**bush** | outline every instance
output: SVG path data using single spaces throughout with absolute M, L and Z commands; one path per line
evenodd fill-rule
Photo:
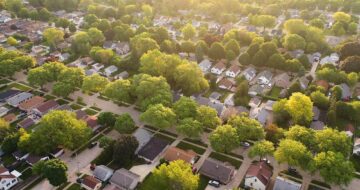
M 98 165 L 106 165 L 112 161 L 113 157 L 113 147 L 114 147 L 113 143 L 108 146 L 104 148 L 104 149 L 99 156 L 94 159 L 91 163 Z
M 135 123 L 131 116 L 127 113 L 121 115 L 116 118 L 115 126 L 114 126 L 116 130 L 120 133 L 129 134 L 133 132 L 135 128 Z

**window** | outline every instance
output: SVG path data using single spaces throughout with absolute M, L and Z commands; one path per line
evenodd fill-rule
M 253 186 L 253 183 L 250 183 L 250 186 Z
M 10 183 L 7 183 L 6 185 L 7 187 L 10 186 Z
M 16 181 L 16 179 L 14 179 L 10 182 L 15 183 Z
M 257 182 L 257 179 L 255 179 L 255 182 Z

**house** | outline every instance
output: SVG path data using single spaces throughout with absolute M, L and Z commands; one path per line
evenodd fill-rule
M 273 109 L 273 106 L 276 102 L 277 101 L 269 100 L 265 103 L 264 108 L 265 109 L 268 111 L 271 111 L 272 113 Z
M 39 96 L 35 96 L 30 99 L 24 102 L 19 105 L 19 109 L 21 110 L 29 113 L 32 109 L 44 103 L 45 102 L 45 98 Z
M 349 100 L 352 96 L 352 94 L 350 88 L 347 84 L 343 83 L 339 85 L 341 86 L 340 87 L 342 91 L 342 100 Z
M 227 78 L 223 78 L 218 84 L 219 88 L 226 90 L 231 90 L 232 86 L 233 88 L 234 83 L 228 79 Z
M 25 160 L 25 162 L 31 166 L 32 166 L 38 162 L 41 161 L 49 160 L 49 157 L 45 156 L 44 157 L 32 154 L 30 154 Z
M 113 78 L 117 79 L 127 79 L 129 77 L 129 73 L 126 71 L 124 71 L 120 73 Z
M 234 64 L 235 65 L 233 65 L 227 70 L 225 74 L 226 74 L 226 76 L 234 78 L 239 74 L 241 70 L 239 66 Z
M 345 132 L 348 137 L 352 138 L 355 132 L 355 129 L 353 125 L 352 124 L 348 124 L 345 128 Z
M 23 120 L 17 124 L 17 127 L 20 128 L 27 129 L 35 124 L 35 121 L 34 120 L 30 118 L 27 118 Z
M 103 65 L 99 63 L 96 63 L 92 65 L 92 67 L 95 71 L 99 72 L 100 70 L 104 68 L 104 65 Z
M 63 53 L 59 55 L 59 61 L 63 62 L 69 59 L 70 58 L 70 54 L 68 53 Z
M 0 107 L 0 117 L 4 116 L 5 115 L 9 112 L 9 109 L 5 107 Z
M 215 66 L 211 68 L 211 73 L 218 75 L 222 74 L 225 70 L 226 69 L 226 65 L 225 65 L 224 61 L 219 61 Z
M 212 65 L 212 62 L 210 60 L 206 59 L 205 59 L 201 61 L 198 66 L 199 66 L 201 70 L 203 73 L 207 73 L 210 69 Z
M 221 93 L 217 92 L 212 92 L 209 97 L 210 100 L 214 101 L 218 101 L 222 95 Z
M 335 53 L 333 53 L 329 56 L 327 56 L 321 59 L 320 64 L 321 65 L 327 64 L 331 64 L 335 66 L 337 66 L 337 65 L 339 62 L 340 58 L 339 54 Z
M 139 150 L 138 155 L 138 156 L 151 163 L 164 151 L 169 144 L 169 142 L 165 140 L 155 137 L 153 137 L 148 143 Z
M 328 91 L 330 85 L 329 84 L 326 80 L 318 80 L 317 82 L 316 80 L 316 85 L 321 87 L 326 91 Z
M 118 68 L 116 66 L 112 65 L 110 66 L 106 68 L 105 68 L 104 72 L 105 70 L 105 74 L 108 78 L 109 77 L 113 74 L 118 71 Z
M 313 107 L 312 111 L 313 113 L 313 121 L 318 121 L 320 116 L 320 109 L 318 107 L 314 106 Z
M 253 97 L 255 96 L 264 94 L 265 90 L 265 89 L 262 85 L 256 84 L 252 86 L 251 86 L 248 91 L 248 94 Z
M 199 105 L 203 105 L 208 106 L 208 104 L 212 101 L 210 99 L 202 96 L 197 96 L 195 99 L 195 100 Z
M 73 112 L 73 110 L 70 105 L 66 104 L 62 105 L 61 105 L 54 109 L 55 110 L 66 111 Z
M 22 92 L 18 90 L 14 90 L 10 89 L 11 90 L 8 90 L 4 92 L 0 93 L 0 102 L 6 102 L 6 100 Z
M 251 98 L 248 104 L 250 107 L 254 108 L 259 107 L 261 103 L 261 99 L 258 97 L 254 97 L 252 98 Z
M 87 113 L 83 110 L 78 110 L 74 113 L 76 114 L 76 118 L 79 120 L 84 120 L 88 117 Z
M 12 123 L 16 121 L 17 120 L 17 116 L 13 113 L 12 113 L 5 115 L 3 118 L 6 122 L 11 124 Z
M 125 42 L 117 42 L 119 43 L 114 43 L 111 48 L 118 54 L 121 55 L 125 55 L 129 53 L 130 51 L 130 47 L 129 43 Z
M 21 161 L 25 160 L 30 154 L 29 153 L 25 153 L 19 150 L 16 151 L 12 153 L 12 154 L 16 160 Z
M 50 48 L 48 46 L 40 45 L 36 45 L 38 46 L 33 46 L 31 50 L 32 55 L 39 55 L 43 56 L 49 53 Z
M 257 79 L 257 83 L 261 85 L 268 85 L 270 82 L 273 76 L 273 74 L 269 71 L 265 70 L 258 74 Z
M 304 50 L 299 49 L 297 50 L 289 51 L 290 56 L 294 58 L 298 58 L 302 56 L 304 54 Z
M 0 167 L 0 189 L 3 190 L 8 190 L 12 188 L 14 186 L 19 182 L 19 178 L 21 175 L 22 174 L 15 170 L 14 170 L 10 172 L 9 170 L 4 167 Z
M 267 186 L 269 185 L 272 174 L 272 169 L 268 166 L 266 162 L 257 162 L 252 164 L 251 164 L 246 173 L 245 178 L 245 187 L 258 190 L 266 190 Z
M 118 188 L 119 189 L 134 190 L 138 184 L 140 180 L 140 176 L 130 171 L 123 168 L 120 169 L 115 171 L 109 182 L 114 186 Z
M 87 190 L 98 190 L 100 189 L 102 185 L 101 181 L 92 176 L 85 176 L 83 179 L 82 184 L 81 182 L 81 187 Z
M 20 93 L 10 98 L 6 101 L 8 105 L 15 107 L 16 107 L 20 106 L 18 105 L 32 98 L 34 96 L 30 93 L 26 92 L 21 92 L 23 93 Z
M 284 178 L 284 177 L 277 176 L 277 178 L 276 178 L 273 190 L 300 190 L 302 186 L 302 184 L 294 181 L 288 178 Z
M 246 80 L 250 81 L 254 79 L 256 75 L 256 70 L 252 67 L 248 67 L 247 70 L 246 68 L 242 74 L 245 78 Z
M 279 75 L 274 78 L 275 84 L 275 86 L 286 89 L 289 88 L 290 84 L 291 85 L 290 77 L 287 73 L 283 73 Z
M 235 106 L 234 98 L 235 94 L 233 93 L 230 94 L 225 98 L 224 103 L 226 106 Z
M 235 170 L 233 166 L 229 166 L 217 160 L 211 158 L 207 158 L 204 162 L 202 166 L 200 167 L 199 172 L 200 174 L 208 177 L 211 179 L 216 180 L 223 184 L 228 184 L 231 180 L 233 177 L 235 173 Z
M 223 103 L 217 102 L 209 102 L 207 106 L 214 108 L 217 112 L 217 115 L 220 116 L 224 113 L 223 112 L 226 108 L 226 107 Z
M 134 152 L 136 153 L 150 141 L 153 135 L 152 133 L 145 129 L 140 128 L 136 130 L 133 135 L 137 140 L 139 144 L 137 150 Z
M 108 181 L 110 179 L 114 172 L 113 170 L 103 165 L 98 165 L 100 166 L 96 166 L 94 171 L 93 172 L 94 177 L 102 181 L 103 182 Z
M 57 108 L 58 106 L 59 108 L 59 104 L 54 100 L 49 100 L 37 107 L 32 110 L 32 113 L 40 117 L 44 116 L 44 115 L 53 110 Z
M 260 124 L 261 123 L 264 127 L 265 126 L 269 117 L 270 112 L 263 107 L 263 108 L 260 109 L 256 108 L 252 108 L 250 111 L 250 115 L 249 113 L 250 118 L 252 118 L 258 120 Z
M 299 77 L 299 81 L 301 89 L 303 90 L 307 89 L 310 81 L 304 76 L 300 78 Z
M 190 164 L 194 164 L 196 160 L 197 155 L 194 151 L 190 150 L 185 151 L 185 150 L 180 149 L 176 147 L 169 147 L 165 152 L 164 159 L 169 162 L 177 160 L 182 160 Z
M 101 127 L 102 127 L 98 122 L 98 118 L 95 116 L 89 116 L 85 119 L 85 123 L 86 122 L 88 127 L 92 129 L 93 132 L 97 130 Z
M 353 150 L 353 154 L 360 156 L 360 138 L 356 138 L 354 141 Z
M 310 124 L 310 128 L 316 130 L 323 130 L 325 126 L 324 122 L 320 121 L 314 121 Z

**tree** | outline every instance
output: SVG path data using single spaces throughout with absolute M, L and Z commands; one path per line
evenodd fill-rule
M 285 108 L 292 118 L 295 124 L 307 124 L 312 120 L 313 114 L 312 110 L 313 108 L 313 103 L 312 103 L 310 98 L 307 96 L 301 93 L 293 93 L 292 95 L 287 102 Z
M 105 96 L 106 96 L 112 99 L 113 100 L 121 102 L 131 102 L 131 82 L 128 80 L 117 80 L 113 82 L 107 84 L 103 92 Z
M 83 90 L 86 92 L 98 92 L 102 91 L 109 82 L 107 78 L 103 77 L 98 74 L 92 74 L 94 75 L 86 76 L 84 79 L 82 86 L 82 90 Z
M 196 116 L 198 106 L 196 102 L 190 98 L 183 96 L 173 105 L 173 109 L 179 120 L 181 120 L 187 118 L 192 118 Z
M 10 154 L 17 150 L 17 145 L 19 141 L 19 134 L 15 132 L 11 133 L 7 134 L 7 135 L 3 140 L 1 145 L 1 149 L 6 153 L 8 153 Z
M 148 52 L 148 51 L 156 49 L 160 49 L 159 45 L 157 43 L 154 39 L 150 38 L 150 34 L 148 33 L 142 33 L 135 36 L 130 39 L 130 43 L 135 56 L 138 58 L 140 58 L 143 54 Z
M 46 41 L 51 47 L 56 48 L 58 44 L 64 40 L 64 33 L 63 31 L 56 28 L 48 28 L 44 30 L 43 35 L 43 36 Z
M 230 125 L 224 125 L 218 127 L 210 134 L 209 139 L 211 146 L 215 151 L 220 152 L 228 153 L 239 146 L 239 138 L 237 134 L 237 130 L 235 128 Z
M 116 120 L 114 127 L 119 133 L 123 133 L 128 134 L 132 132 L 135 128 L 135 123 L 130 114 L 126 113 L 117 117 Z
M 323 29 L 325 24 L 324 21 L 318 18 L 313 18 L 315 19 L 310 20 L 309 24 L 312 26 L 319 28 L 319 29 Z
M 203 132 L 203 128 L 201 123 L 199 121 L 195 120 L 192 118 L 186 118 L 182 120 L 181 120 L 177 126 L 176 127 L 177 132 L 186 136 L 187 137 L 192 138 L 196 138 L 200 137 L 201 133 Z
M 228 124 L 234 127 L 237 131 L 238 136 L 240 141 L 253 140 L 259 140 L 264 138 L 265 137 L 265 133 L 263 128 L 259 122 L 258 121 L 245 116 L 233 116 L 228 120 Z
M 354 87 L 359 80 L 360 75 L 356 74 L 358 73 L 352 72 L 347 75 L 348 80 L 347 84 L 348 83 L 350 87 Z
M 284 68 L 285 63 L 285 59 L 281 54 L 277 53 L 276 53 L 272 55 L 271 55 L 267 63 L 268 66 L 273 68 L 282 69 Z
M 340 153 L 332 152 L 333 151 L 329 151 L 327 152 L 322 152 L 316 155 L 314 159 L 315 167 L 320 170 L 320 175 L 324 178 L 325 182 L 334 184 L 339 185 L 348 185 L 351 181 L 353 178 L 353 174 L 355 171 L 353 164 L 349 161 Z
M 189 54 L 193 52 L 195 52 L 195 45 L 192 41 L 188 40 L 190 41 L 183 41 L 181 44 L 181 51 Z
M 345 133 L 346 132 L 341 132 L 337 130 L 330 128 L 325 128 L 324 130 L 318 131 L 316 132 L 315 136 L 317 144 L 317 148 L 318 152 L 325 152 L 330 151 L 342 153 L 346 158 L 348 156 L 350 152 L 352 147 L 351 141 L 350 137 L 349 139 Z
M 326 95 L 319 91 L 316 91 L 311 93 L 310 97 L 315 106 L 320 107 L 318 108 L 326 109 L 328 108 L 330 103 L 329 99 Z
M 275 26 L 276 22 L 276 18 L 274 16 L 268 15 L 260 15 L 258 16 L 254 16 L 252 19 L 254 23 L 256 26 L 260 26 L 264 28 L 263 30 L 264 32 L 266 28 L 270 28 L 274 26 Z
M 90 39 L 90 37 L 87 32 L 79 31 L 73 35 L 73 40 L 71 44 L 71 47 L 72 51 L 79 55 L 87 55 L 89 52 L 91 48 Z
M 360 66 L 359 62 L 360 60 L 360 56 L 351 56 L 347 57 L 342 63 L 341 62 L 340 69 L 348 73 L 352 72 L 356 72 L 359 73 L 360 71 Z
M 248 154 L 250 158 L 255 158 L 253 157 L 259 156 L 260 158 L 260 160 L 268 155 L 272 155 L 275 150 L 274 145 L 273 143 L 269 141 L 263 140 L 264 141 L 259 141 L 254 144 L 251 148 Z
M 10 11 L 17 13 L 22 9 L 24 5 L 23 4 L 21 0 L 5 0 L 4 3 L 5 8 Z
M 197 108 L 196 113 L 196 120 L 200 122 L 204 127 L 209 128 L 215 129 L 217 126 L 221 124 L 221 119 L 217 116 L 217 112 L 215 109 L 208 106 L 201 106 Z
M 90 50 L 90 54 L 91 58 L 98 62 L 105 64 L 109 64 L 115 55 L 114 51 L 111 49 L 104 49 L 100 47 L 94 47 Z
M 285 134 L 285 130 L 283 128 L 279 128 L 278 126 L 274 124 L 271 124 L 265 128 L 266 134 L 265 138 L 266 140 L 274 143 L 274 144 L 278 144 L 280 140 L 284 138 L 285 137 L 284 132 Z
M 42 86 L 48 82 L 47 73 L 45 69 L 41 67 L 36 67 L 38 68 L 31 69 L 28 73 L 27 79 L 30 84 L 33 85 L 39 85 L 42 89 Z
M 4 120 L 5 119 L 0 118 L 0 142 L 2 142 L 7 135 L 11 132 L 11 129 L 9 123 Z
M 105 126 L 111 127 L 115 125 L 116 119 L 113 113 L 111 112 L 101 112 L 98 117 L 98 123 Z
M 172 162 L 171 162 L 167 165 L 168 164 L 163 164 L 159 167 L 154 170 L 153 175 L 154 178 L 156 182 L 159 189 L 167 189 L 182 190 L 186 190 L 197 189 L 198 187 L 199 182 L 200 178 L 198 174 L 195 174 L 192 172 L 191 165 L 182 160 L 177 160 Z
M 305 49 L 306 43 L 305 39 L 299 35 L 295 34 L 289 34 L 285 36 L 285 39 L 283 45 L 285 48 L 291 51 L 299 49 Z
M 187 24 L 183 27 L 181 31 L 182 31 L 183 36 L 185 40 L 189 40 L 193 38 L 196 34 L 196 29 L 191 25 L 193 24 L 189 24 L 189 23 Z
M 105 38 L 102 31 L 96 28 L 90 28 L 87 33 L 89 37 L 89 41 L 91 45 L 96 46 L 102 46 L 104 41 L 105 41 Z
M 273 42 L 266 42 L 262 44 L 261 45 L 260 49 L 264 52 L 267 57 L 271 57 L 274 54 L 278 52 L 277 48 L 278 48 L 276 44 Z
M 302 126 L 296 125 L 291 127 L 290 127 L 289 131 L 285 132 L 285 134 L 286 138 L 300 142 L 304 145 L 309 149 L 314 150 L 315 146 L 316 146 L 315 131 L 312 129 L 306 128 Z
M 20 43 L 13 37 L 11 36 L 7 38 L 7 44 L 11 46 L 16 46 Z
M 209 54 L 208 52 L 209 57 L 215 60 L 217 60 L 224 59 L 226 55 L 225 49 L 223 45 L 218 42 L 216 42 L 212 44 L 209 50 Z
M 284 26 L 285 30 L 291 34 L 302 34 L 300 33 L 305 32 L 307 27 L 302 19 L 291 19 L 287 20 L 284 24 Z
M 267 62 L 267 58 L 265 54 L 262 50 L 259 50 L 253 57 L 251 63 L 256 66 L 265 66 L 266 62 Z
M 52 160 L 42 161 L 41 161 L 37 163 L 33 166 L 33 171 L 39 175 L 42 175 L 49 180 L 50 184 L 52 184 L 54 186 L 59 186 L 64 183 L 67 182 L 67 173 L 66 173 L 68 169 L 67 165 L 62 161 L 59 159 L 50 159 Z
M 69 83 L 62 82 L 58 82 L 54 84 L 53 89 L 53 93 L 58 96 L 64 97 L 68 97 L 71 93 L 75 91 L 75 87 Z
M 345 28 L 344 27 L 344 23 L 340 22 L 334 22 L 336 23 L 332 25 L 331 29 L 333 33 L 337 36 L 341 36 L 346 34 Z
M 118 164 L 119 164 L 120 167 L 125 167 L 132 163 L 135 159 L 136 157 L 135 152 L 137 149 L 139 145 L 139 143 L 135 137 L 130 135 L 123 135 L 125 136 L 121 136 L 115 143 L 113 149 L 114 149 L 113 154 L 113 161 Z
M 196 63 L 191 62 L 187 64 L 180 64 L 176 69 L 174 74 L 175 88 L 181 90 L 183 94 L 188 96 L 202 92 L 203 92 L 209 88 L 209 86 L 208 82 L 204 77 L 203 73 L 199 67 Z
M 304 169 L 308 168 L 310 163 L 312 154 L 308 150 L 303 144 L 297 141 L 288 139 L 283 139 L 285 140 L 280 141 L 279 145 L 274 154 L 275 159 L 280 163 L 284 163 L 285 162 L 289 164 L 291 166 L 299 166 Z
M 359 43 L 355 41 L 353 42 L 344 43 L 342 46 L 340 46 L 339 52 L 341 56 L 341 60 L 343 60 L 347 58 L 347 57 L 354 56 L 358 55 L 358 53 L 360 50 L 360 43 Z
M 232 39 L 226 43 L 225 48 L 226 51 L 233 51 L 237 58 L 238 54 L 239 56 L 240 51 L 240 47 L 238 43 L 235 39 Z
M 87 127 L 86 123 L 82 121 L 76 119 L 75 114 L 67 111 L 52 111 L 44 116 L 41 120 L 37 129 L 37 130 L 32 133 L 28 142 L 32 145 L 29 151 L 38 154 L 44 154 L 49 152 L 61 145 L 62 146 L 69 149 L 73 149 L 81 145 L 88 140 L 91 134 L 91 129 Z
M 166 107 L 161 104 L 157 104 L 148 108 L 145 112 L 140 115 L 140 120 L 152 126 L 157 127 L 161 129 L 168 128 L 174 125 L 176 121 L 176 115 L 172 110 L 171 108 Z
M 333 14 L 333 16 L 334 20 L 338 22 L 342 22 L 347 23 L 351 21 L 351 15 L 348 14 L 343 12 L 337 12 Z

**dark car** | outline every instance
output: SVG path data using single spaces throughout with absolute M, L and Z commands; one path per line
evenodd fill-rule
M 219 186 L 220 188 L 220 182 L 219 182 L 215 180 L 211 180 L 207 183 L 211 186 L 213 186 L 218 188 Z
M 81 184 L 83 181 L 83 179 L 81 178 L 77 178 L 76 181 L 77 183 Z
M 293 174 L 297 174 L 297 170 L 295 168 L 291 167 L 289 167 L 288 170 L 288 172 Z
M 90 149 L 94 147 L 99 143 L 97 142 L 91 142 L 88 146 L 89 150 Z

